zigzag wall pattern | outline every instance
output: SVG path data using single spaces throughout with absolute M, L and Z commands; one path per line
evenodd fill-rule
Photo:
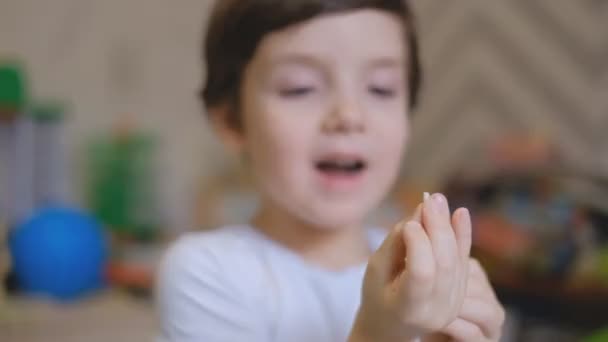
M 608 0 L 464 0 L 456 1 L 434 0 L 413 0 L 412 3 L 418 15 L 425 83 L 420 105 L 415 116 L 412 143 L 404 169 L 404 175 L 431 184 L 438 184 L 455 169 L 481 157 L 475 154 L 494 137 L 502 133 L 521 132 L 543 134 L 558 144 L 561 151 L 574 167 L 608 175 Z

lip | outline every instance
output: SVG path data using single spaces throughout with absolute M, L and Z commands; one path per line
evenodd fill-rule
M 313 167 L 322 188 L 326 191 L 334 193 L 346 193 L 355 191 L 360 187 L 368 172 L 369 168 L 369 160 L 362 155 L 363 154 L 346 152 L 332 152 L 321 155 L 314 163 Z M 364 168 L 361 170 L 353 173 L 339 172 L 323 172 L 318 166 L 319 163 L 328 160 L 338 160 L 350 161 L 355 160 L 364 162 Z
M 331 152 L 325 153 L 321 155 L 315 160 L 315 164 L 326 160 L 359 160 L 363 161 L 367 164 L 367 160 L 362 154 L 358 153 L 348 152 L 341 152 L 337 151 L 335 152 Z

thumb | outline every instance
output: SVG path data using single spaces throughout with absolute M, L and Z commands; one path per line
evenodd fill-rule
M 422 214 L 424 203 L 420 203 L 415 210 L 410 220 L 413 221 L 415 221 L 422 224 Z
M 371 256 L 368 268 L 372 267 L 376 277 L 385 284 L 390 282 L 398 276 L 401 271 L 405 268 L 405 258 L 407 254 L 407 250 L 403 235 L 403 231 L 408 221 L 404 220 L 395 225 L 376 252 Z M 413 221 L 422 224 L 422 217 L 423 203 L 420 203 L 415 210 L 409 221 Z
M 401 221 L 394 227 L 377 250 L 371 257 L 368 266 L 368 272 L 374 272 L 374 278 L 379 280 L 384 284 L 391 282 L 400 272 L 404 268 L 405 264 L 406 248 L 402 236 L 405 225 L 405 221 Z

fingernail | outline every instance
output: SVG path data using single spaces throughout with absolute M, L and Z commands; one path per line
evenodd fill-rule
M 470 220 L 470 213 L 468 209 L 466 208 L 462 208 L 461 211 L 461 220 L 465 220 L 466 221 Z
M 432 197 L 435 203 L 440 205 L 444 203 L 446 201 L 444 196 L 442 194 L 436 193 L 438 194 L 434 194 Z
M 399 221 L 394 227 L 394 230 L 397 232 L 399 232 L 403 230 L 406 224 L 406 222 L 405 220 L 401 220 L 403 221 Z
M 430 212 L 433 212 L 437 210 L 437 207 L 436 202 L 434 199 L 434 195 L 430 195 L 426 197 L 423 203 L 423 211 L 425 207 L 427 209 L 425 210 L 430 210 Z

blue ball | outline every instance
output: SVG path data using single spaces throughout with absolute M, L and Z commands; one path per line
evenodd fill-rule
M 13 266 L 17 281 L 21 289 L 28 293 L 47 295 L 62 300 L 74 299 L 103 287 L 105 280 L 105 269 L 108 253 L 108 246 L 102 228 L 92 217 L 71 209 L 50 208 L 41 211 L 22 225 L 17 227 L 10 236 L 9 244 L 13 259 Z

